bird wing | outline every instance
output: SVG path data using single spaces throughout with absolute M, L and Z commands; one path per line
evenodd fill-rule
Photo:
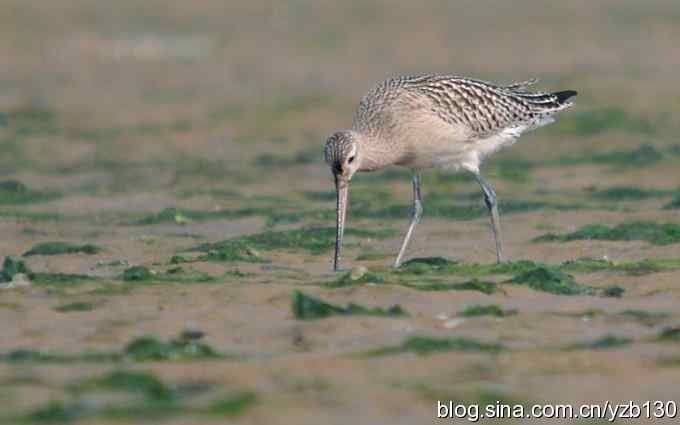
M 477 80 L 453 76 L 427 75 L 428 76 L 405 77 L 401 85 L 405 90 L 418 92 L 430 100 L 432 112 L 449 124 L 459 126 L 466 125 L 476 137 L 485 137 L 495 134 L 509 128 L 521 126 L 529 128 L 546 121 L 549 116 L 572 105 L 566 100 L 575 95 L 576 91 L 567 91 L 551 93 L 537 92 L 528 92 L 527 87 L 536 81 L 530 80 L 504 87 Z

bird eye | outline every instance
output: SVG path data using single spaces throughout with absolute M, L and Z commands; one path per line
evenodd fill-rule
M 348 164 L 350 164 L 354 161 L 355 157 L 356 156 L 351 156 L 348 160 Z

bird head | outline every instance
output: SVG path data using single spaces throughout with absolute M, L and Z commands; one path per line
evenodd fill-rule
M 360 155 L 358 141 L 359 135 L 351 131 L 338 131 L 333 134 L 327 139 L 325 147 L 325 159 L 332 171 L 333 175 L 349 182 L 355 172 L 359 169 L 360 159 Z
M 348 199 L 348 190 L 349 182 L 354 174 L 359 168 L 361 160 L 357 134 L 350 131 L 340 131 L 331 135 L 328 139 L 325 146 L 325 159 L 330 168 L 334 176 L 337 196 L 336 211 L 336 243 L 334 261 L 334 270 L 339 272 L 339 265 L 342 247 L 342 243 Z

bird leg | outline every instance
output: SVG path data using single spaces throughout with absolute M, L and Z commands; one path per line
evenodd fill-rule
M 423 209 L 420 186 L 421 182 L 419 174 L 414 174 L 413 179 L 413 207 L 411 219 L 408 229 L 403 241 L 398 255 L 394 263 L 393 268 L 399 268 L 406 250 L 414 231 L 422 216 Z
M 480 173 L 474 173 L 475 177 L 483 190 L 485 203 L 489 212 L 496 245 L 497 261 L 499 264 L 505 262 L 506 260 L 503 254 L 503 245 L 500 225 L 500 221 L 497 204 L 497 197 L 495 192 L 491 186 L 486 181 Z

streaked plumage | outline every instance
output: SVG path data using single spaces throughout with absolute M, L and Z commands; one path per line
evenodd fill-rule
M 378 170 L 390 165 L 399 165 L 411 168 L 416 176 L 424 169 L 441 168 L 456 171 L 462 169 L 474 173 L 482 186 L 492 217 L 497 243 L 498 260 L 503 261 L 498 220 L 494 220 L 495 193 L 480 175 L 479 167 L 484 158 L 501 148 L 513 144 L 522 133 L 554 122 L 553 114 L 573 105 L 567 100 L 577 93 L 569 90 L 551 93 L 529 91 L 529 87 L 536 83 L 535 79 L 503 86 L 472 79 L 446 75 L 427 74 L 394 78 L 376 84 L 362 99 L 354 118 L 352 129 L 335 133 L 328 139 L 325 149 L 326 160 L 331 167 L 335 176 L 345 187 L 355 172 Z M 404 250 L 417 221 L 414 217 L 395 266 L 399 265 Z M 414 194 L 417 187 L 419 193 L 420 179 L 414 179 Z M 339 228 L 338 239 L 343 236 Z

